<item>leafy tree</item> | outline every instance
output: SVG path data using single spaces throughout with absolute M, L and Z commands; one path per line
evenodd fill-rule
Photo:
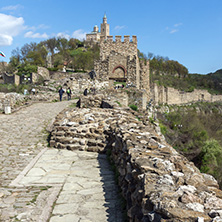
M 222 163 L 222 148 L 216 140 L 212 139 L 211 140 L 207 140 L 202 148 L 201 154 L 200 154 L 202 161 L 201 168 L 201 172 L 210 174 L 214 176 L 219 182 L 220 184 L 222 181 L 222 169 L 221 171 Z
M 57 41 L 55 37 L 53 38 L 51 38 L 45 41 L 46 46 L 49 51 L 50 51 L 52 59 L 52 64 L 54 61 L 54 57 L 55 51 L 57 47 L 58 43 L 57 45 Z
M 93 69 L 95 59 L 99 59 L 99 47 L 97 43 L 91 46 L 85 47 L 83 42 L 77 39 L 71 38 L 69 41 L 65 38 L 51 38 L 42 42 L 38 43 L 32 42 L 23 46 L 20 51 L 19 48 L 12 51 L 13 55 L 10 59 L 10 70 L 14 71 L 19 68 L 19 73 L 26 73 L 26 69 L 28 65 L 37 66 L 45 66 L 48 53 L 50 53 L 52 57 L 52 62 L 53 66 L 57 69 L 63 67 L 64 61 L 68 67 L 76 69 L 87 70 Z
M 21 62 L 21 57 L 22 59 L 21 53 L 19 48 L 17 47 L 16 49 L 12 50 L 12 57 L 10 59 L 10 65 L 16 68 Z

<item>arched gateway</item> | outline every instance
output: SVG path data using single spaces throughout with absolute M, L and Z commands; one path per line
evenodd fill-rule
M 117 65 L 113 70 L 109 77 L 109 79 L 119 81 L 126 81 L 127 77 L 127 72 L 126 68 L 122 65 Z

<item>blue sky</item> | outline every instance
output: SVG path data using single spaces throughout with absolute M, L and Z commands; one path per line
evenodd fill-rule
M 149 52 L 175 60 L 187 67 L 190 73 L 199 73 L 204 74 L 215 71 L 222 68 L 222 0 L 120 0 L 104 1 L 100 0 L 87 0 L 83 1 L 69 0 L 57 1 L 59 0 L 9 0 L 5 1 L 1 0 L 0 5 L 0 50 L 6 54 L 7 58 L 0 58 L 0 60 L 8 62 L 11 55 L 11 51 L 17 47 L 21 48 L 25 43 L 38 42 L 52 37 L 63 36 L 67 38 L 73 37 L 81 39 L 85 38 L 85 34 L 91 32 L 94 25 L 100 26 L 104 13 L 106 13 L 108 22 L 110 25 L 110 35 L 136 35 L 138 38 L 138 49 L 146 54 Z

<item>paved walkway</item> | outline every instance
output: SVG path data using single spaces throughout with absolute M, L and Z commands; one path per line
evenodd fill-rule
M 66 101 L 55 103 L 41 103 L 30 106 L 10 115 L 0 115 L 0 186 L 0 221 L 27 221 L 74 222 L 104 221 L 115 222 L 122 221 L 121 204 L 118 198 L 118 193 L 114 181 L 114 176 L 104 155 L 80 151 L 59 150 L 51 148 L 47 148 L 47 140 L 46 128 L 58 113 L 71 103 Z

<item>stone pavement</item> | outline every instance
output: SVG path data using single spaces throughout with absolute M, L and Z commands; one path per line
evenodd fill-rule
M 106 159 L 105 155 L 90 152 L 61 150 L 51 148 L 47 148 L 47 140 L 46 128 L 57 114 L 71 103 L 66 101 L 55 103 L 38 103 L 10 115 L 0 115 L 0 186 L 0 221 L 29 221 L 72 222 L 79 221 L 83 222 L 92 221 L 122 221 L 121 203 L 118 199 L 118 193 L 114 181 L 114 176 Z

